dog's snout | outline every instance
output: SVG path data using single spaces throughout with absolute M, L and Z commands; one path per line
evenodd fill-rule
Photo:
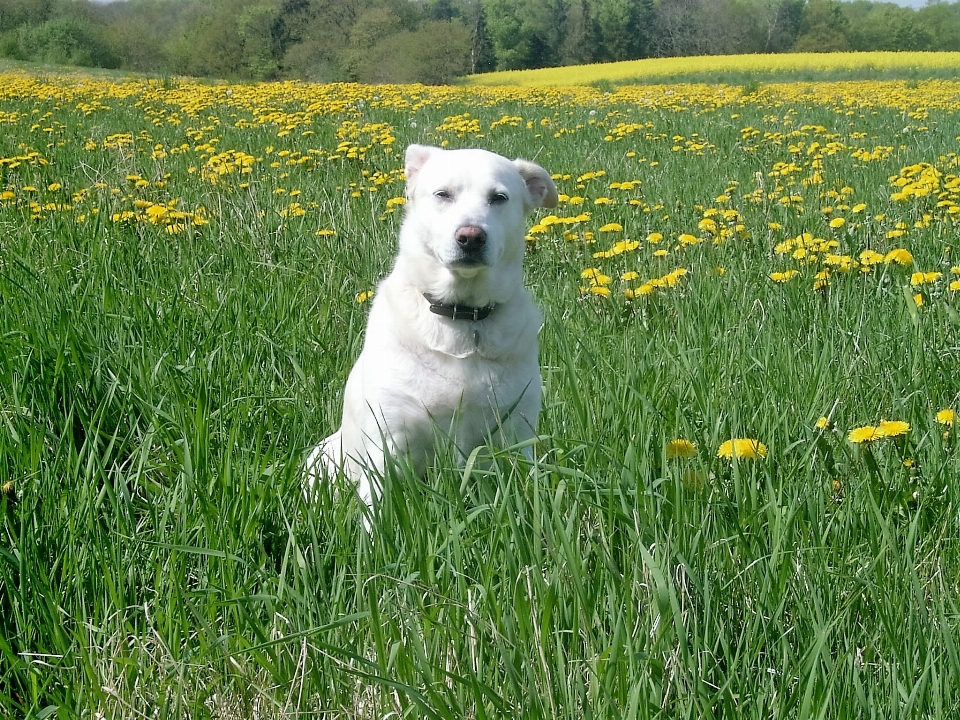
M 478 226 L 468 225 L 459 228 L 456 232 L 455 239 L 462 250 L 466 253 L 474 253 L 482 249 L 486 242 L 487 236 L 486 231 Z

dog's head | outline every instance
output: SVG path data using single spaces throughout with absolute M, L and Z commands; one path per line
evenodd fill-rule
M 401 250 L 429 256 L 456 276 L 471 277 L 483 269 L 506 265 L 517 265 L 522 262 L 526 215 L 535 207 L 555 207 L 558 201 L 557 190 L 549 174 L 537 164 L 523 160 L 512 161 L 494 153 L 477 149 L 450 150 L 411 144 L 407 149 L 405 161 L 407 203 L 401 241 Z

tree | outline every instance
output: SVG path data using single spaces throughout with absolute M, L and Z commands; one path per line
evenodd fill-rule
M 658 6 L 654 23 L 653 44 L 655 56 L 699 55 L 706 53 L 706 32 L 701 23 L 703 0 L 661 0 Z
M 274 32 L 281 38 L 282 54 L 281 66 L 283 75 L 319 81 L 331 81 L 348 79 L 348 73 L 342 66 L 342 58 L 349 48 L 351 31 L 361 14 L 371 6 L 370 0 L 304 0 L 305 6 L 298 5 L 301 0 L 288 0 L 297 4 L 290 8 L 291 12 L 281 7 L 280 26 Z
M 486 16 L 494 49 L 497 70 L 508 70 L 535 67 L 534 58 L 537 52 L 533 29 L 520 17 L 520 6 L 524 0 L 487 0 L 485 4 Z
M 805 0 L 757 0 L 756 5 L 758 23 L 763 35 L 762 52 L 785 52 L 793 45 L 799 35 Z
M 845 51 L 850 49 L 850 43 L 848 39 L 849 25 L 840 2 L 836 0 L 810 0 L 804 7 L 800 24 L 800 34 L 792 49 L 797 52 L 822 52 Z
M 951 4 L 939 3 L 922 8 L 917 13 L 917 20 L 919 24 L 926 32 L 930 39 L 930 48 L 943 51 L 960 51 L 960 2 Z
M 849 22 L 850 29 L 848 35 L 852 50 L 883 50 L 890 51 L 927 49 L 931 43 L 930 34 L 919 21 L 915 11 L 886 3 L 878 4 L 861 1 L 846 6 L 843 11 Z
M 474 18 L 472 23 L 469 72 L 472 74 L 492 71 L 496 69 L 496 57 L 493 42 L 486 21 L 486 15 L 481 1 L 477 0 L 473 3 Z
M 401 19 L 391 10 L 385 7 L 374 7 L 364 12 L 350 30 L 350 38 L 349 45 L 342 55 L 342 66 L 350 79 L 363 82 L 384 82 L 385 63 L 372 50 L 389 37 L 402 31 Z
M 566 25 L 563 40 L 559 48 L 559 63 L 563 65 L 584 64 L 595 62 L 599 55 L 598 48 L 600 44 L 597 37 L 597 26 L 593 18 L 588 0 L 571 0 L 565 19 Z
M 436 85 L 449 83 L 469 70 L 470 31 L 460 20 L 438 21 L 426 21 L 415 31 L 404 30 L 386 38 L 370 51 L 378 64 L 373 76 L 376 81 L 397 83 L 414 82 Z
M 652 4 L 638 0 L 594 0 L 593 11 L 597 41 L 595 56 L 599 61 L 608 61 L 636 59 L 648 54 L 645 46 L 648 36 L 647 29 L 650 23 L 649 15 L 652 11 Z
M 38 25 L 24 25 L 19 28 L 19 47 L 27 59 L 53 64 L 91 66 L 95 67 L 114 68 L 119 66 L 120 61 L 99 35 L 97 28 L 83 18 L 68 16 L 50 18 Z

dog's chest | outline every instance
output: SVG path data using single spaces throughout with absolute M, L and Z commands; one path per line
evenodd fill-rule
M 478 351 L 461 358 L 435 353 L 425 353 L 413 358 L 404 376 L 414 385 L 411 389 L 416 396 L 422 398 L 425 406 L 435 411 L 454 410 L 458 407 L 497 406 L 512 403 L 531 379 L 531 375 L 538 370 L 536 362 L 523 362 L 520 358 L 511 357 L 509 362 L 488 359 Z

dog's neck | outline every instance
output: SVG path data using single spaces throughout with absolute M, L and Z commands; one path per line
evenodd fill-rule
M 485 319 L 496 309 L 497 305 L 493 303 L 480 307 L 466 305 L 455 303 L 445 303 L 435 299 L 424 293 L 423 296 L 429 304 L 429 309 L 431 313 L 449 318 L 455 321 L 462 320 L 477 322 Z

